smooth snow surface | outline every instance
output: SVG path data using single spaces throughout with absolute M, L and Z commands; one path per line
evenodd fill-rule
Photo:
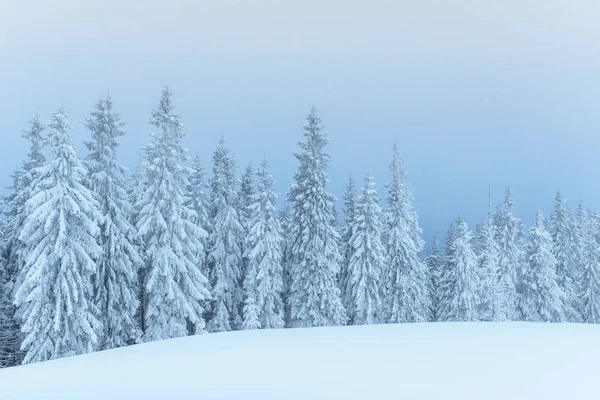
M 523 399 L 589 399 L 598 397 L 598 361 L 600 357 L 600 325 L 509 323 L 428 323 L 229 332 L 174 339 L 47 362 L 0 370 L 0 400 L 122 400 L 239 399 L 412 399 L 508 400 Z

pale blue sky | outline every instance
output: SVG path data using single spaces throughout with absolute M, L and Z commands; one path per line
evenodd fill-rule
M 37 108 L 46 121 L 62 100 L 70 111 L 79 155 L 86 154 L 81 142 L 88 137 L 83 122 L 99 95 L 109 90 L 128 125 L 129 135 L 123 139 L 120 160 L 131 169 L 138 161 L 139 148 L 148 141 L 150 110 L 157 102 L 162 84 L 169 84 L 189 135 L 184 144 L 207 163 L 222 132 L 238 161 L 240 173 L 247 162 L 260 163 L 264 152 L 272 165 L 279 193 L 285 192 L 296 166 L 294 151 L 311 104 L 319 108 L 331 140 L 331 191 L 341 197 L 348 173 L 353 172 L 361 184 L 365 168 L 373 170 L 384 203 L 391 143 L 397 138 L 415 194 L 415 203 L 427 241 L 435 231 L 442 235 L 450 221 L 458 215 L 466 216 L 472 226 L 486 214 L 488 184 L 497 203 L 508 184 L 515 193 L 518 214 L 529 223 L 539 203 L 548 212 L 555 190 L 561 187 L 572 204 L 582 198 L 593 208 L 600 206 L 600 78 L 600 4 L 596 1 L 551 0 L 459 1 L 250 1 L 116 0 L 93 1 L 0 0 L 0 180 L 2 188 L 10 183 L 8 176 L 25 153 L 26 144 L 19 135 Z

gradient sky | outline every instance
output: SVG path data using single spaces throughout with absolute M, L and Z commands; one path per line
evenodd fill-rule
M 247 162 L 261 163 L 264 152 L 270 161 L 280 194 L 285 192 L 296 167 L 295 152 L 310 105 L 318 107 L 331 140 L 330 190 L 340 198 L 349 173 L 355 174 L 359 184 L 367 167 L 374 171 L 383 204 L 392 142 L 396 139 L 404 157 L 426 241 L 435 233 L 443 234 L 450 220 L 465 215 L 472 226 L 486 215 L 488 184 L 495 204 L 501 200 L 505 187 L 512 186 L 519 215 L 529 224 L 538 204 L 548 214 L 554 192 L 560 187 L 573 205 L 581 198 L 593 209 L 600 209 L 600 5 L 599 1 L 553 0 L 455 1 L 449 0 L 373 1 L 260 1 L 106 0 L 101 1 L 47 0 L 0 0 L 0 187 L 10 185 L 9 175 L 26 152 L 26 143 L 19 135 L 37 108 L 46 122 L 62 100 L 70 112 L 78 153 L 84 156 L 85 120 L 100 94 L 110 92 L 128 126 L 119 156 L 122 163 L 133 169 L 152 128 L 146 123 L 164 84 L 170 84 L 188 134 L 184 144 L 210 164 L 210 156 L 222 133 L 237 159 L 240 174 Z

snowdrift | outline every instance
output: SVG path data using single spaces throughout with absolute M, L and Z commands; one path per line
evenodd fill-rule
M 71 400 L 92 399 L 105 400 L 256 399 L 459 399 L 463 400 L 500 399 L 587 399 L 599 397 L 598 377 L 600 370 L 600 326 L 571 324 L 492 323 L 430 323 L 234 332 L 203 335 L 140 345 L 25 366 L 0 370 L 0 400 Z

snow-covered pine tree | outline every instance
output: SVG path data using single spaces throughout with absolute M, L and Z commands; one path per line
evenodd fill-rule
M 517 295 L 517 272 L 522 269 L 523 252 L 520 244 L 521 228 L 520 220 L 513 215 L 514 201 L 510 189 L 506 189 L 504 201 L 497 208 L 494 218 L 496 241 L 498 246 L 497 291 L 497 298 L 494 321 L 509 321 L 518 319 L 517 304 L 518 300 Z
M 13 366 L 18 364 L 20 358 L 18 353 L 20 342 L 20 331 L 19 326 L 14 316 L 14 307 L 12 303 L 10 292 L 10 288 L 6 266 L 6 261 L 4 257 L 7 241 L 6 233 L 8 233 L 6 220 L 0 215 L 0 248 L 3 252 L 0 256 L 0 368 Z
M 139 212 L 138 205 L 140 205 L 146 191 L 143 173 L 143 161 L 142 152 L 140 151 L 139 160 L 132 174 L 127 177 L 128 200 L 132 206 L 131 222 L 135 225 L 139 218 Z M 138 299 L 139 305 L 136 317 L 138 325 L 141 329 L 142 333 L 146 331 L 145 322 L 146 300 L 145 283 L 146 270 L 143 258 L 144 248 L 141 238 L 138 231 L 136 246 L 138 250 L 138 254 L 142 257 L 142 263 L 141 267 L 137 269 L 137 282 L 136 286 L 138 291 Z
M 350 174 L 343 199 L 344 203 L 344 224 L 342 228 L 340 252 L 342 255 L 342 260 L 338 282 L 340 287 L 343 305 L 347 311 L 352 307 L 352 297 L 348 281 L 348 267 L 353 250 L 351 244 L 352 230 L 354 226 L 356 211 L 356 204 L 357 198 L 356 187 L 353 176 Z
M 424 262 L 420 259 L 419 254 L 424 249 L 424 242 L 421 236 L 421 229 L 418 224 L 418 217 L 412 206 L 412 191 L 406 181 L 403 161 L 400 159 L 396 143 L 394 143 L 393 152 L 393 159 L 390 165 L 392 180 L 388 187 L 388 203 L 384 219 L 385 231 L 386 260 L 382 284 L 383 290 L 383 321 L 393 323 L 416 322 L 424 322 L 430 320 L 429 276 Z
M 552 238 L 553 245 L 552 252 L 557 261 L 556 270 L 559 285 L 564 294 L 564 314 L 567 321 L 572 322 L 578 322 L 582 320 L 577 310 L 581 309 L 578 296 L 577 283 L 577 279 L 576 244 L 574 238 L 574 224 L 571 218 L 571 214 L 568 209 L 566 201 L 559 190 L 556 194 L 554 200 L 554 205 L 549 224 L 548 230 Z
M 124 125 L 119 114 L 114 111 L 114 103 L 110 96 L 99 99 L 85 126 L 91 131 L 92 140 L 86 143 L 89 153 L 85 160 L 88 171 L 88 187 L 94 192 L 99 203 L 99 208 L 102 218 L 99 222 L 100 231 L 99 244 L 103 251 L 101 257 L 97 261 L 97 267 L 94 279 L 94 295 L 103 329 L 99 334 L 100 348 L 105 349 L 124 346 L 136 341 L 141 335 L 139 324 L 135 318 L 139 308 L 137 272 L 142 263 L 137 246 L 137 232 L 132 223 L 133 207 L 129 201 L 125 176 L 125 169 L 116 161 L 116 151 L 119 144 L 119 137 L 125 134 Z
M 341 325 L 347 321 L 337 282 L 341 258 L 338 247 L 339 234 L 333 225 L 333 204 L 336 198 L 325 189 L 328 183 L 327 172 L 331 157 L 323 150 L 329 141 L 323 130 L 320 118 L 313 107 L 307 118 L 308 123 L 304 128 L 304 141 L 299 143 L 301 152 L 295 154 L 299 164 L 298 169 L 294 176 L 295 181 L 290 187 L 288 194 L 291 207 L 291 218 L 289 238 L 291 285 L 289 297 L 292 327 L 304 327 L 334 325 Z
M 538 207 L 534 224 L 529 231 L 526 257 L 527 261 L 524 267 L 521 284 L 522 292 L 520 298 L 520 309 L 524 320 L 535 322 L 560 322 L 564 320 L 563 306 L 564 300 L 564 294 L 558 284 L 556 272 L 557 261 L 552 252 L 552 238 L 545 228 L 542 214 Z
M 430 283 L 431 313 L 431 321 L 438 321 L 438 314 L 440 295 L 440 280 L 443 269 L 443 258 L 440 253 L 439 250 L 436 237 L 434 234 L 431 247 L 430 247 L 426 263 L 430 279 Z
M 207 279 L 202 273 L 197 257 L 202 250 L 201 239 L 207 235 L 205 231 L 194 223 L 195 214 L 188 206 L 184 193 L 188 184 L 189 168 L 180 164 L 186 157 L 187 150 L 180 143 L 185 135 L 179 115 L 175 114 L 170 88 L 164 87 L 158 107 L 152 111 L 150 122 L 158 131 L 151 134 L 151 141 L 145 148 L 145 158 L 143 174 L 145 191 L 138 204 L 139 213 L 136 226 L 144 244 L 145 280 L 144 284 L 146 301 L 144 314 L 145 324 L 144 339 L 148 341 L 179 337 L 192 333 L 204 332 L 203 304 L 210 296 Z
M 212 332 L 225 331 L 241 328 L 243 307 L 242 266 L 242 247 L 244 236 L 244 230 L 239 220 L 235 173 L 235 162 L 224 142 L 222 137 L 213 155 L 213 176 L 210 181 L 211 189 L 211 197 L 209 215 L 209 221 L 211 228 L 207 261 L 211 272 L 212 294 L 213 303 L 212 316 L 208 324 L 208 330 Z
M 283 270 L 282 263 L 283 239 L 279 222 L 274 215 L 276 195 L 273 189 L 274 181 L 265 160 L 257 172 L 257 189 L 250 206 L 250 218 L 247 223 L 247 234 L 245 242 L 245 256 L 248 262 L 244 284 L 245 300 L 243 325 L 245 329 L 265 328 L 264 329 L 280 328 L 284 327 L 282 294 L 283 288 Z
M 194 223 L 207 232 L 210 232 L 208 217 L 208 207 L 209 203 L 208 196 L 208 185 L 206 179 L 206 174 L 204 166 L 199 156 L 195 156 L 192 162 L 192 167 L 193 171 L 189 178 L 189 184 L 187 188 L 187 195 L 188 207 L 195 212 Z M 202 247 L 197 256 L 202 273 L 207 277 L 209 276 L 206 258 L 205 249 L 208 249 L 208 235 L 201 240 Z
M 252 217 L 252 207 L 255 200 L 256 189 L 256 185 L 254 177 L 255 172 L 254 171 L 251 163 L 247 165 L 247 166 L 241 178 L 240 187 L 238 198 L 239 215 L 239 219 L 242 226 L 246 227 L 249 221 Z
M 251 163 L 249 163 L 246 168 L 240 180 L 240 187 L 238 195 L 238 214 L 240 223 L 244 230 L 242 244 L 242 263 L 241 276 L 242 286 L 244 281 L 248 264 L 248 260 L 244 254 L 246 253 L 246 244 L 244 238 L 248 237 L 248 224 L 252 216 L 252 206 L 256 190 L 256 185 L 254 177 L 254 171 Z
M 584 245 L 582 255 L 582 271 L 581 284 L 582 298 L 581 302 L 582 306 L 583 322 L 596 324 L 600 323 L 600 219 L 598 215 L 586 213 L 587 217 L 585 223 L 583 231 L 583 239 Z
M 23 364 L 90 352 L 97 348 L 98 338 L 96 333 L 101 329 L 101 323 L 95 318 L 98 314 L 93 301 L 93 290 L 91 280 L 96 268 L 95 260 L 101 255 L 102 250 L 95 241 L 100 229 L 96 223 L 101 217 L 98 210 L 98 204 L 91 191 L 82 184 L 87 172 L 77 157 L 69 134 L 71 130 L 65 109 L 61 107 L 53 115 L 47 140 L 54 157 L 50 164 L 36 169 L 36 177 L 32 183 L 32 196 L 25 204 L 26 217 L 19 238 L 24 244 L 24 250 L 28 255 L 22 272 L 23 276 L 20 286 L 17 290 L 14 302 L 19 308 L 18 314 L 22 320 L 22 330 L 25 336 L 21 348 L 26 352 Z
M 491 200 L 488 205 L 488 217 L 481 226 L 477 234 L 476 240 L 479 250 L 477 262 L 478 264 L 477 270 L 479 275 L 479 280 L 478 297 L 480 301 L 478 309 L 479 311 L 479 319 L 483 321 L 494 321 L 498 319 L 499 300 L 500 294 L 497 289 L 498 279 L 498 245 L 496 241 L 496 234 L 492 216 L 491 205 Z
M 441 289 L 439 304 L 439 321 L 478 321 L 478 307 L 479 301 L 477 293 L 478 287 L 477 258 L 472 248 L 472 234 L 468 227 L 466 220 L 462 218 L 458 218 L 454 225 L 447 244 L 444 268 L 440 277 Z
M 380 217 L 381 210 L 375 184 L 371 172 L 367 171 L 365 178 L 365 185 L 355 205 L 355 215 L 352 221 L 350 243 L 351 252 L 347 271 L 348 275 L 347 282 L 349 295 L 347 313 L 350 322 L 355 325 L 366 324 L 371 324 L 379 322 L 381 316 L 380 279 L 385 261 L 385 251 L 381 240 L 383 227 Z
M 574 253 L 575 259 L 574 264 L 575 268 L 573 276 L 576 278 L 575 284 L 577 301 L 577 312 L 581 317 L 583 322 L 584 310 L 583 300 L 584 298 L 584 264 L 586 245 L 592 238 L 593 218 L 586 210 L 583 202 L 581 199 L 576 208 L 572 217 L 573 223 L 573 233 Z
M 282 234 L 282 251 L 283 285 L 282 298 L 284 310 L 284 326 L 289 327 L 291 326 L 291 313 L 289 301 L 291 286 L 291 282 L 290 259 L 291 261 L 290 250 L 291 222 L 291 212 L 288 199 L 286 197 L 282 208 L 280 209 L 278 217 L 280 223 Z
M 10 193 L 5 200 L 8 207 L 6 214 L 6 226 L 4 230 L 5 244 L 2 251 L 2 255 L 4 262 L 4 274 L 6 295 L 8 299 L 13 299 L 16 291 L 20 285 L 23 278 L 22 270 L 27 256 L 24 252 L 24 243 L 18 239 L 26 216 L 25 202 L 33 195 L 32 182 L 38 177 L 38 169 L 45 164 L 46 159 L 43 153 L 44 141 L 43 132 L 45 128 L 41 121 L 37 112 L 29 121 L 30 125 L 29 129 L 23 132 L 23 137 L 29 141 L 29 150 L 26 159 L 13 175 L 13 185 Z M 10 333 L 10 338 L 7 343 L 11 347 L 8 351 L 11 355 L 11 359 L 7 362 L 7 366 L 20 364 L 23 357 L 21 349 L 21 338 L 20 317 L 16 315 L 16 310 L 11 300 L 6 307 L 5 313 L 9 319 Z

